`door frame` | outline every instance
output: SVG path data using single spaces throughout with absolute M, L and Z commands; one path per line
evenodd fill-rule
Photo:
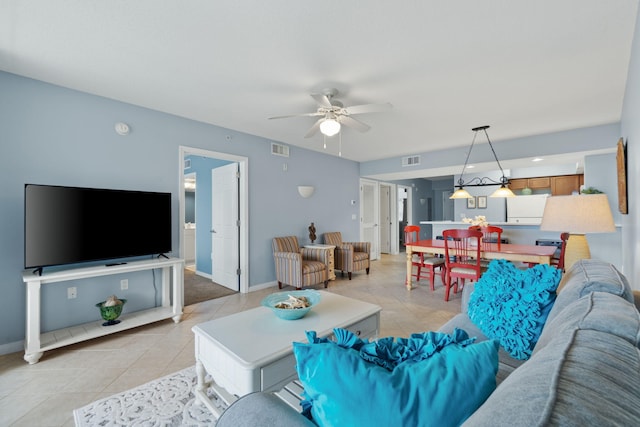
M 249 221 L 248 178 L 249 159 L 246 157 L 202 149 L 185 146 L 179 146 L 179 165 L 178 169 L 179 189 L 178 193 L 179 207 L 179 253 L 181 258 L 184 258 L 184 222 L 185 218 L 184 197 L 184 162 L 186 157 L 190 155 L 196 155 L 211 158 L 225 160 L 238 163 L 240 176 L 239 181 L 239 198 L 238 196 L 240 221 L 239 234 L 239 261 L 240 273 L 239 277 L 240 287 L 240 293 L 249 293 L 249 267 L 248 263 L 249 255 Z
M 373 218 L 372 224 L 373 232 L 371 233 L 373 241 L 371 247 L 370 260 L 376 260 L 380 258 L 379 213 L 379 181 L 372 180 L 364 178 L 360 178 L 360 241 L 366 241 L 365 236 L 366 235 L 365 230 L 364 218 L 366 217 L 365 212 L 366 206 L 364 194 L 364 186 L 373 186 L 373 202 L 370 204 L 373 212 L 368 212 Z

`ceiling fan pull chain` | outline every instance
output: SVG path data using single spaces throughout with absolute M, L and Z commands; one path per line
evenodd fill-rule
M 324 149 L 326 150 L 326 135 L 323 134 Z

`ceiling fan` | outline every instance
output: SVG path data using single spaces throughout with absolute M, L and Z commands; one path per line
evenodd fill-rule
M 311 94 L 311 97 L 318 103 L 317 112 L 271 117 L 268 119 L 276 119 L 296 117 L 320 117 L 305 135 L 305 139 L 314 136 L 319 129 L 325 136 L 332 136 L 338 133 L 343 125 L 353 128 L 361 132 L 365 132 L 369 130 L 370 126 L 352 117 L 352 115 L 368 113 L 388 111 L 392 108 L 392 104 L 388 103 L 374 104 L 366 104 L 347 107 L 344 107 L 343 103 L 333 98 L 338 94 L 338 90 L 334 88 L 327 88 L 321 93 Z

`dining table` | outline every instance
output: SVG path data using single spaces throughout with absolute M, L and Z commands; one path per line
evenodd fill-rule
M 530 245 L 501 243 L 493 243 L 481 242 L 480 258 L 488 260 L 497 259 L 503 259 L 514 262 L 518 262 L 538 264 L 550 264 L 552 258 L 557 248 L 554 246 Z M 425 253 L 445 256 L 445 241 L 440 239 L 426 239 L 411 243 L 406 245 L 407 265 L 406 286 L 408 290 L 412 290 L 412 258 L 414 253 Z

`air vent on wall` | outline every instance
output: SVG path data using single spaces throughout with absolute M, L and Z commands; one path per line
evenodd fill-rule
M 402 159 L 402 166 L 412 166 L 419 165 L 420 163 L 420 158 L 419 154 L 414 156 L 410 156 L 404 157 Z
M 276 155 L 284 157 L 289 157 L 289 148 L 288 146 L 272 142 L 271 145 L 271 153 L 272 155 Z

